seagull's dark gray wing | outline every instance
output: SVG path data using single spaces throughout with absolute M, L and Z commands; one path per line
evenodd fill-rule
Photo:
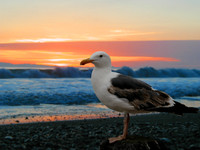
M 114 77 L 111 81 L 112 86 L 122 89 L 144 89 L 142 88 L 150 90 L 152 89 L 151 86 L 144 82 L 140 80 L 135 79 L 131 77 L 123 75 L 119 74 L 121 75 L 118 75 L 115 79 Z
M 151 86 L 144 82 L 124 75 L 120 75 L 111 80 L 111 85 L 108 89 L 108 90 L 110 93 L 115 95 L 120 98 L 124 98 L 128 99 L 130 104 L 134 106 L 136 109 L 141 110 L 146 110 L 170 105 L 169 100 L 170 100 L 170 96 L 167 94 L 163 92 L 155 90 L 152 89 Z
M 155 90 L 152 89 L 151 86 L 142 81 L 126 76 L 122 75 L 121 75 L 117 77 L 112 79 L 111 82 L 111 86 L 107 89 L 110 93 L 115 95 L 120 98 L 124 98 L 128 100 L 131 106 L 132 104 L 136 110 L 148 111 L 153 112 L 151 111 L 164 112 L 168 112 L 177 114 L 181 115 L 184 113 L 196 113 L 200 110 L 198 108 L 188 107 L 178 102 L 174 101 L 173 100 L 169 95 L 161 91 Z

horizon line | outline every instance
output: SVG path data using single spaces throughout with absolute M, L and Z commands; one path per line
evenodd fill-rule
M 88 40 L 79 40 L 75 41 L 77 40 L 72 41 L 74 40 L 66 41 L 59 41 L 43 42 L 5 42 L 1 43 L 0 41 L 0 45 L 3 44 L 36 44 L 51 43 L 68 43 L 83 42 L 166 42 L 171 41 L 169 42 L 181 41 L 179 42 L 184 41 L 200 41 L 200 39 L 198 40 L 123 40 L 125 41 L 119 40 L 120 41 L 114 40 L 94 40 L 88 41 L 90 40 L 86 41 Z
M 8 64 L 14 65 L 9 67 L 9 66 L 6 67 L 0 66 L 0 69 L 48 69 L 63 68 L 71 68 L 69 67 L 78 68 L 88 68 L 90 69 L 95 67 L 93 66 L 94 67 L 88 66 L 89 67 L 85 66 L 55 66 L 57 65 L 53 66 L 44 65 L 30 64 L 26 63 L 22 64 L 14 64 L 10 63 L 0 62 L 1 65 L 1 63 Z M 120 68 L 127 67 L 133 69 L 147 68 L 160 69 L 181 69 L 196 70 L 200 70 L 200 68 L 196 68 L 180 67 L 161 67 L 149 66 L 137 67 L 133 67 L 124 65 L 124 66 L 119 67 L 113 66 L 111 67 L 114 68 Z M 17 66 L 19 65 L 34 65 L 32 66 L 27 67 L 25 66 Z

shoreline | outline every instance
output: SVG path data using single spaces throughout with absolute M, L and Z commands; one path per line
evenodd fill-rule
M 88 120 L 105 119 L 118 118 L 122 118 L 124 117 L 123 113 L 118 112 L 114 111 L 109 111 L 109 113 L 104 112 L 93 114 L 95 113 L 89 114 L 84 114 L 66 115 L 44 115 L 32 116 L 26 117 L 28 116 L 17 117 L 13 117 L 5 119 L 1 119 L 0 123 L 0 127 L 2 125 L 11 125 L 24 124 L 41 123 L 46 123 L 68 121 L 75 121 Z M 152 112 L 150 113 L 144 113 L 130 114 L 131 117 L 135 116 L 146 115 L 150 115 L 161 114 L 158 112 Z
M 83 120 L 61 121 L 50 122 L 30 123 L 22 124 L 0 125 L 0 149 L 65 149 L 87 149 L 92 150 L 99 149 L 99 144 L 106 138 L 120 135 L 122 133 L 123 123 L 123 117 L 117 117 L 119 118 L 93 119 Z M 129 135 L 137 135 L 159 139 L 164 141 L 170 148 L 175 149 L 185 149 L 200 148 L 200 113 L 194 114 L 185 114 L 182 116 L 178 116 L 173 114 L 169 114 L 161 113 L 162 114 L 140 115 L 132 116 L 130 120 Z
M 100 103 L 90 103 L 86 105 L 64 105 L 46 104 L 36 105 L 8 106 L 0 106 L 0 125 L 7 124 L 19 124 L 23 123 L 42 122 L 62 121 L 69 120 L 78 120 L 93 119 L 97 119 L 115 117 L 123 117 L 123 113 L 117 112 L 112 110 L 108 108 L 104 105 Z M 200 101 L 194 100 L 191 98 L 185 97 L 181 99 L 175 99 L 175 100 L 184 104 L 189 107 L 196 107 L 200 109 Z M 147 115 L 145 114 L 133 114 L 133 116 L 138 115 Z M 198 97 L 195 97 L 195 99 L 199 99 L 199 95 Z M 149 115 L 150 115 L 155 113 L 149 113 Z
M 107 114 L 109 115 L 101 114 L 94 114 L 76 115 L 56 115 L 38 116 L 34 116 L 24 117 L 26 116 L 16 118 L 4 119 L 1 120 L 0 125 L 15 125 L 24 124 L 41 123 L 50 123 L 54 122 L 69 121 L 75 121 L 99 119 L 115 118 L 119 118 L 123 117 L 123 115 L 119 115 L 112 113 L 114 114 Z

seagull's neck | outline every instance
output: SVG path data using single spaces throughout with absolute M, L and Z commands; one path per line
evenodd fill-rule
M 111 67 L 95 67 L 93 70 L 92 74 L 92 78 L 96 78 L 100 79 L 104 77 L 110 73 L 111 73 Z
M 100 74 L 106 73 L 110 73 L 111 71 L 111 67 L 110 66 L 108 67 L 95 67 L 94 70 L 96 72 L 103 72 Z

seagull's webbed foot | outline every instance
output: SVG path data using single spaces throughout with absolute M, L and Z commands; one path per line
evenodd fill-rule
M 109 138 L 109 143 L 115 143 L 113 142 L 119 141 L 125 139 L 126 139 L 128 132 L 129 117 L 129 114 L 127 113 L 125 113 L 124 118 L 124 124 L 123 135 L 121 135 L 117 137 L 115 137 Z
M 122 135 L 121 135 L 117 137 L 113 137 L 108 139 L 109 141 L 109 143 L 113 143 L 117 141 L 120 141 L 126 139 L 126 136 Z

